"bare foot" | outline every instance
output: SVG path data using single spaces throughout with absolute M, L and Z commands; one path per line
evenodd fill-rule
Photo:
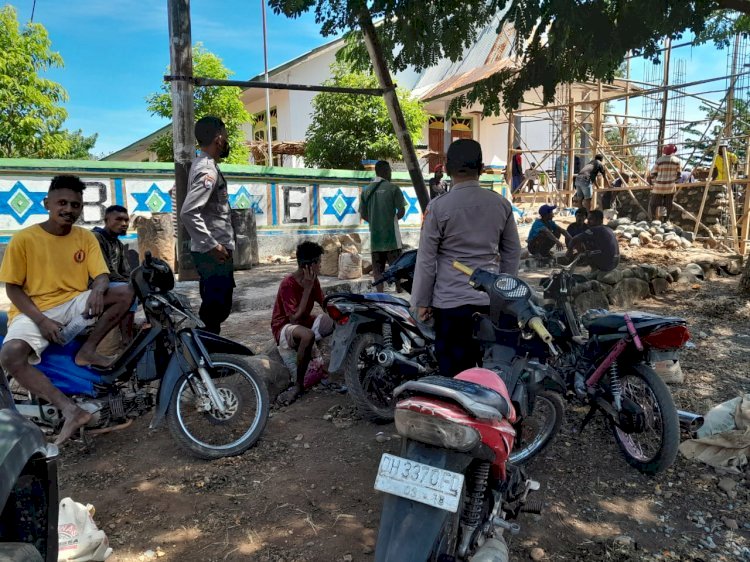
M 108 367 L 113 363 L 116 358 L 99 354 L 95 352 L 88 352 L 84 351 L 84 347 L 80 349 L 75 358 L 76 365 L 84 367 L 92 366 L 104 368 Z
M 72 404 L 69 411 L 63 410 L 64 421 L 65 420 L 55 444 L 59 445 L 67 440 L 80 428 L 86 425 L 91 419 L 92 415 L 84 410 Z

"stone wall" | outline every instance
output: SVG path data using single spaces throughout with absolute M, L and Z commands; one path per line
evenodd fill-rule
M 727 232 L 723 226 L 728 220 L 728 199 L 726 186 L 712 185 L 709 190 L 701 221 L 717 235 L 721 236 Z M 705 184 L 697 184 L 693 186 L 679 189 L 674 201 L 687 211 L 697 216 L 703 196 Z M 618 215 L 628 217 L 635 221 L 648 220 L 646 214 L 638 206 L 627 193 L 618 194 Z M 677 210 L 673 210 L 671 221 L 682 228 L 690 231 L 694 230 L 694 220 Z M 649 190 L 638 190 L 633 192 L 636 198 L 643 208 L 647 210 L 650 194 Z

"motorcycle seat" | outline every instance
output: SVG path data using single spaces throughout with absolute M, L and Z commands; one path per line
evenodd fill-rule
M 609 313 L 608 314 L 589 318 L 583 317 L 583 323 L 585 327 L 591 335 L 603 334 L 626 331 L 625 314 Z M 678 318 L 660 316 L 642 312 L 635 311 L 628 313 L 636 329 L 647 328 L 658 325 L 662 325 L 671 323 L 684 324 L 685 320 Z
M 515 417 L 514 411 L 510 401 L 498 392 L 486 386 L 470 381 L 433 375 L 425 377 L 415 381 L 409 381 L 399 386 L 394 393 L 394 398 L 406 392 L 410 395 L 419 394 L 449 399 L 455 401 L 471 414 L 478 419 L 497 419 L 506 418 L 511 419 Z

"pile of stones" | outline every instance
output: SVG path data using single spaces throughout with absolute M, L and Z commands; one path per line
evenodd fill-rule
M 658 221 L 646 221 L 634 222 L 625 216 L 609 222 L 607 226 L 613 229 L 620 243 L 631 247 L 662 248 L 670 250 L 688 249 L 693 246 L 695 238 L 693 233 L 684 230 L 679 226 Z
M 586 281 L 579 282 L 571 290 L 576 309 L 581 313 L 589 309 L 609 308 L 609 306 L 630 307 L 642 299 L 663 294 L 675 287 L 683 289 L 699 288 L 705 279 L 715 276 L 736 275 L 741 272 L 741 256 L 729 256 L 691 263 L 681 267 L 662 267 L 650 264 L 640 264 L 625 268 L 619 268 L 609 272 L 588 273 Z

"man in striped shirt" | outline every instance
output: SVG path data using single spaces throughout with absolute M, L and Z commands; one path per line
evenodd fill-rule
M 656 161 L 655 165 L 650 174 L 649 182 L 652 187 L 648 208 L 650 220 L 663 220 L 657 211 L 662 207 L 666 209 L 666 221 L 668 221 L 672 210 L 673 199 L 676 192 L 676 183 L 680 177 L 682 165 L 679 159 L 674 155 L 677 151 L 675 144 L 667 144 L 662 149 L 662 155 Z

